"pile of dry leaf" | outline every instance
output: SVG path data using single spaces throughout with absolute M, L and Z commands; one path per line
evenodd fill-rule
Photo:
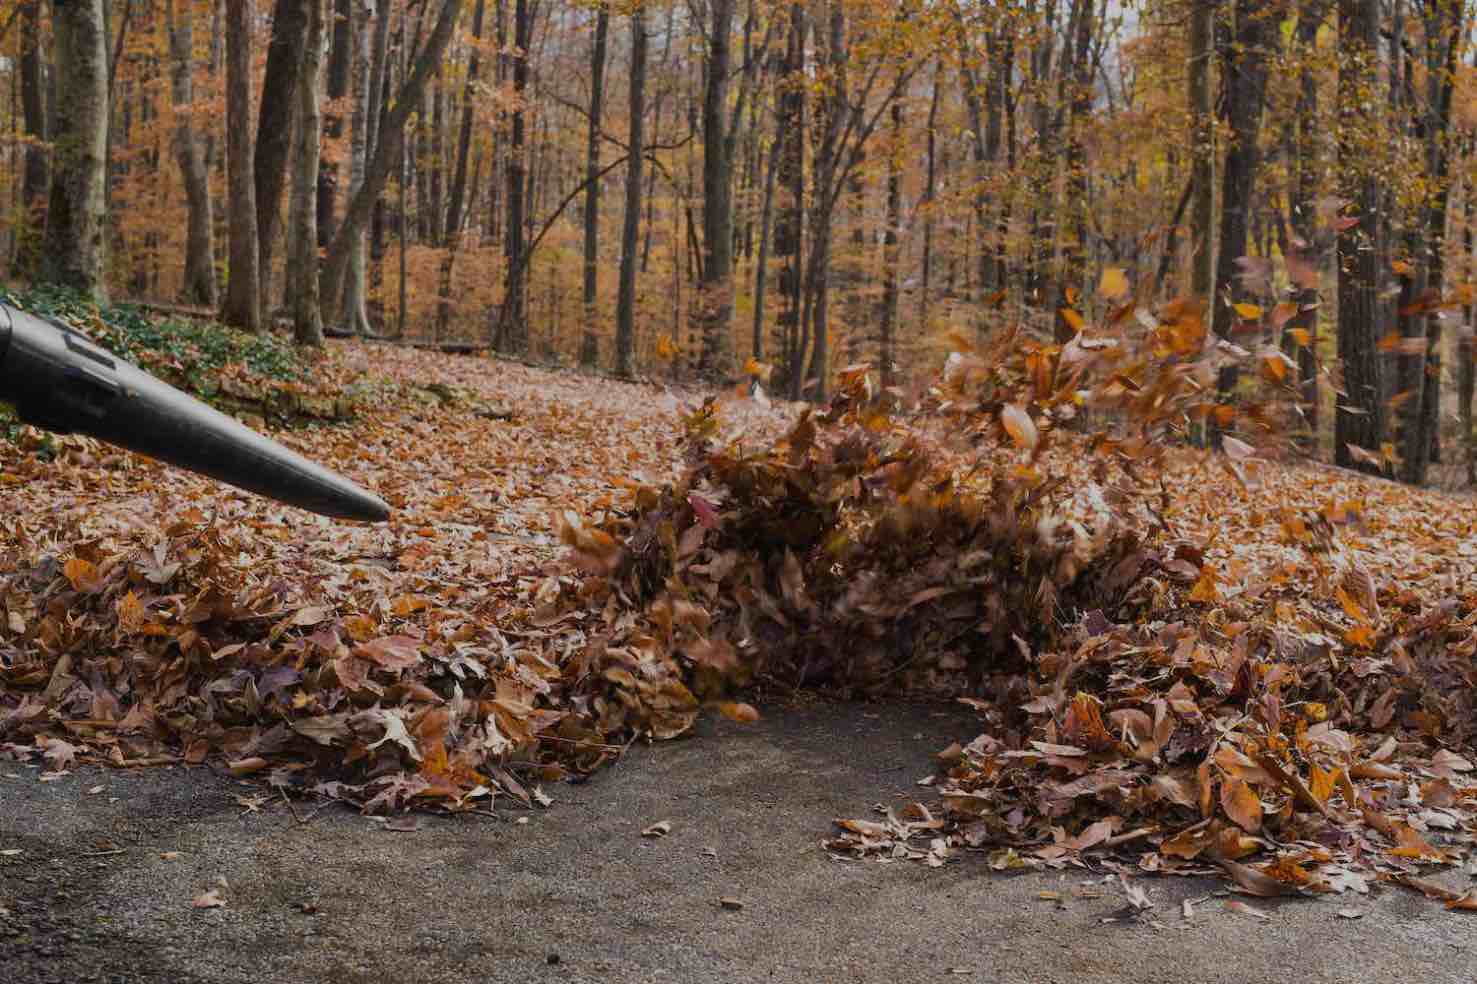
M 689 467 L 677 484 L 639 490 L 634 508 L 594 527 L 565 528 L 610 629 L 606 676 L 633 691 L 684 682 L 709 701 L 762 677 L 869 692 L 959 694 L 983 716 L 983 734 L 941 753 L 933 803 L 875 820 L 845 820 L 826 847 L 839 855 L 921 859 L 937 866 L 962 849 L 992 849 L 997 866 L 1073 864 L 1092 854 L 1146 871 L 1224 874 L 1256 896 L 1366 889 L 1375 875 L 1397 878 L 1460 909 L 1477 909 L 1477 897 L 1418 877 L 1421 866 L 1469 864 L 1477 801 L 1472 758 L 1477 716 L 1477 594 L 1472 590 L 1473 507 L 1432 518 L 1439 497 L 1333 472 L 1265 463 L 1249 443 L 1225 434 L 1223 458 L 1167 450 L 1178 428 L 1235 429 L 1277 454 L 1279 422 L 1292 412 L 1273 370 L 1233 401 L 1215 391 L 1226 365 L 1282 357 L 1206 343 L 1196 310 L 1172 307 L 1145 336 L 1056 347 L 1003 338 L 994 350 L 956 359 L 927 417 L 895 418 L 863 369 L 850 372 L 827 414 L 803 417 L 772 447 L 714 446 L 708 410 L 688 417 Z M 1118 428 L 1087 436 L 1107 409 Z
M 1290 415 L 1283 355 L 1207 340 L 1199 310 L 1174 304 L 1152 316 L 1126 306 L 1064 347 L 1011 336 L 980 352 L 961 338 L 940 382 L 920 401 L 875 389 L 864 367 L 846 371 L 828 408 L 801 414 L 736 397 L 686 407 L 679 395 L 496 363 L 353 345 L 335 349 L 333 370 L 346 386 L 371 394 L 354 425 L 281 435 L 384 495 L 398 510 L 384 527 L 330 524 L 74 438 L 59 442 L 55 459 L 0 445 L 0 755 L 42 756 L 54 776 L 83 756 L 117 764 L 201 762 L 375 808 L 487 809 L 500 797 L 546 801 L 545 783 L 610 762 L 632 738 L 681 735 L 706 708 L 748 720 L 747 688 L 767 680 L 860 693 L 962 696 L 981 713 L 982 734 L 944 752 L 926 804 L 875 820 L 844 821 L 828 848 L 841 855 L 945 861 L 962 850 L 988 850 L 995 865 L 1065 865 L 1087 858 L 1158 872 L 1223 872 L 1253 894 L 1359 890 L 1378 874 L 1404 879 L 1465 909 L 1477 901 L 1416 877 L 1421 866 L 1466 863 L 1474 830 L 1477 507 L 1346 473 L 1275 463 Z M 1225 455 L 1182 450 L 1185 436 L 1219 435 Z M 1228 365 L 1244 371 L 1235 398 L 1216 394 Z

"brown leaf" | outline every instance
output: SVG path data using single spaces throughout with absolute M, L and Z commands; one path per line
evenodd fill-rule
M 420 640 L 400 634 L 376 639 L 355 647 L 354 651 L 356 655 L 372 662 L 385 669 L 395 671 L 407 669 L 417 664 L 420 660 Z
M 1242 780 L 1228 777 L 1222 781 L 1221 794 L 1221 804 L 1228 817 L 1244 830 L 1254 833 L 1260 830 L 1262 822 L 1263 812 L 1261 801 L 1249 784 Z
M 1289 887 L 1276 878 L 1249 866 L 1228 860 L 1218 862 L 1237 885 L 1250 894 L 1261 897 L 1276 897 L 1290 894 Z

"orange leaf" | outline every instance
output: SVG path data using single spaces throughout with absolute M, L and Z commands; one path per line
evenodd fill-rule
M 1405 823 L 1396 823 L 1395 829 L 1398 846 L 1387 853 L 1395 856 L 1436 861 L 1446 861 L 1447 856 L 1424 839 L 1413 827 Z
M 1034 449 L 1038 444 L 1039 436 L 1036 426 L 1027 412 L 1017 405 L 1009 404 L 1001 409 L 1001 423 L 1018 447 L 1025 449 Z
M 1208 567 L 1203 569 L 1200 576 L 1189 595 L 1189 600 L 1209 604 L 1215 602 L 1219 597 L 1217 586 L 1217 578 L 1214 570 Z
M 1245 320 L 1252 321 L 1260 319 L 1263 313 L 1263 309 L 1258 305 L 1247 303 L 1238 303 L 1233 306 L 1236 313 Z
M 724 716 L 732 720 L 743 723 L 751 723 L 760 720 L 759 712 L 751 705 L 747 703 L 729 702 L 725 701 L 717 704 L 716 709 Z
M 98 577 L 98 571 L 95 565 L 81 557 L 73 557 L 64 564 L 63 572 L 75 590 L 82 593 L 89 594 L 97 593 L 102 587 Z
M 1221 804 L 1228 817 L 1248 833 L 1260 830 L 1263 813 L 1261 801 L 1250 785 L 1242 780 L 1228 777 L 1222 781 Z

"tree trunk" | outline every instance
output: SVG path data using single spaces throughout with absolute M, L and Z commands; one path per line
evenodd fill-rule
M 1213 28 L 1216 0 L 1191 0 L 1189 30 L 1188 106 L 1191 123 L 1190 135 L 1192 164 L 1191 185 L 1192 189 L 1191 220 L 1193 257 L 1190 291 L 1192 296 L 1203 303 L 1210 303 L 1214 252 L 1213 226 L 1214 218 L 1214 157 L 1212 92 L 1210 83 L 1213 54 Z
M 214 273 L 213 252 L 212 205 L 204 153 L 193 129 L 193 9 L 188 3 L 180 16 L 176 11 L 175 0 L 167 0 L 165 9 L 173 67 L 172 78 L 172 98 L 176 120 L 174 143 L 187 201 L 187 235 L 185 249 L 184 278 L 180 295 L 183 303 L 214 307 L 217 302 Z
M 777 132 L 772 143 L 766 169 L 764 196 L 761 211 L 758 252 L 755 268 L 752 338 L 752 355 L 756 362 L 763 362 L 765 355 L 764 335 L 767 292 L 768 266 L 773 224 L 776 177 L 784 142 Z
M 503 303 L 495 341 L 497 349 L 521 354 L 526 352 L 528 341 L 527 304 L 527 275 L 524 252 L 527 199 L 526 114 L 524 106 L 527 91 L 531 13 L 528 0 L 516 0 L 514 7 L 514 48 L 512 72 L 514 110 L 511 115 L 510 139 L 507 163 L 507 227 L 505 237 L 506 272 Z
M 71 286 L 91 296 L 104 296 L 105 226 L 104 169 L 108 136 L 108 52 L 105 40 L 106 14 L 102 0 L 73 0 L 53 10 L 54 60 L 57 84 L 52 170 L 40 275 L 42 280 Z
M 1477 390 L 1477 363 L 1474 363 L 1473 324 L 1474 306 L 1470 301 L 1463 306 L 1463 323 L 1458 339 L 1457 351 L 1458 371 L 1458 410 L 1461 429 L 1461 452 L 1464 456 L 1466 481 L 1469 486 L 1477 484 L 1477 438 L 1473 431 L 1473 414 L 1474 394 Z M 1468 176 L 1464 179 L 1462 235 L 1466 280 L 1470 283 L 1477 272 L 1473 226 L 1474 212 L 1474 181 Z
M 804 151 L 806 140 L 806 110 L 805 47 L 807 28 L 805 4 L 797 2 L 791 5 L 785 68 L 777 103 L 780 150 L 778 181 L 782 195 L 775 226 L 773 250 L 782 263 L 778 285 L 782 304 L 776 323 L 781 340 L 774 354 L 785 368 L 783 382 L 793 398 L 798 398 L 801 374 L 795 367 L 799 360 L 802 283 L 802 250 L 805 188 Z
M 884 271 L 879 354 L 881 383 L 885 389 L 896 384 L 896 337 L 899 307 L 899 229 L 901 222 L 901 179 L 903 144 L 903 113 L 901 100 L 894 100 L 891 109 L 892 138 L 888 153 L 886 187 L 886 227 L 884 233 Z
M 1245 298 L 1237 262 L 1246 254 L 1249 222 L 1260 164 L 1259 138 L 1266 81 L 1266 51 L 1276 24 L 1258 0 L 1235 0 L 1235 39 L 1225 65 L 1227 100 L 1227 120 L 1231 137 L 1225 160 L 1222 184 L 1220 239 L 1217 254 L 1213 332 L 1218 336 L 1227 337 L 1236 316 L 1231 304 Z
M 935 225 L 933 216 L 937 191 L 938 152 L 937 141 L 938 114 L 942 90 L 943 64 L 941 58 L 935 68 L 926 127 L 926 153 L 925 180 L 920 209 L 923 213 L 923 236 L 919 291 L 919 330 L 926 336 L 931 332 L 931 312 Z
M 293 125 L 304 42 L 308 28 L 308 6 L 313 0 L 276 0 L 264 76 L 253 165 L 258 232 L 258 264 L 261 292 L 260 306 L 263 312 L 270 312 L 272 273 L 276 244 L 282 229 L 282 199 L 291 162 Z
M 364 182 L 349 202 L 322 264 L 320 287 L 324 324 L 338 323 L 338 304 L 342 298 L 353 236 L 362 232 L 372 213 L 373 207 L 383 190 L 391 168 L 399 164 L 406 123 L 428 80 L 443 56 L 451 37 L 462 0 L 444 0 L 432 31 L 382 123 L 373 157 L 367 165 Z
M 24 154 L 21 194 L 24 212 L 16 243 L 14 270 L 22 278 L 35 277 L 41 260 L 40 246 L 45 227 L 49 179 L 49 165 L 46 144 L 51 138 L 45 98 L 46 87 L 40 23 L 41 0 L 28 0 L 19 6 L 19 83 L 24 132 L 28 139 Z
M 1318 32 L 1328 12 L 1331 0 L 1307 0 L 1300 14 L 1296 32 L 1300 67 L 1297 113 L 1297 144 L 1295 150 L 1296 183 L 1291 212 L 1291 227 L 1301 245 L 1294 245 L 1294 251 L 1303 258 L 1306 266 L 1315 269 L 1321 258 L 1314 245 L 1317 232 L 1314 226 L 1318 197 L 1325 186 L 1325 173 L 1321 166 L 1318 132 L 1318 79 L 1310 60 L 1314 54 Z M 1317 447 L 1319 412 L 1318 366 L 1317 349 L 1319 313 L 1319 292 L 1317 283 L 1295 284 L 1294 299 L 1298 312 L 1288 324 L 1288 330 L 1299 330 L 1306 334 L 1306 342 L 1283 347 L 1295 352 L 1298 364 L 1299 398 L 1308 435 L 1304 445 L 1310 450 Z
M 734 0 L 710 0 L 702 116 L 703 144 L 703 260 L 701 281 L 694 300 L 695 314 L 702 340 L 702 353 L 698 368 L 700 377 L 725 379 L 733 370 L 732 320 L 733 304 L 733 140 L 729 128 L 728 85 Z
M 1255 200 L 1256 184 L 1260 163 L 1259 139 L 1266 82 L 1267 45 L 1271 44 L 1276 25 L 1259 0 L 1235 0 L 1235 37 L 1224 63 L 1228 129 L 1231 135 L 1222 177 L 1220 234 L 1216 258 L 1216 278 L 1211 320 L 1213 333 L 1220 338 L 1228 338 L 1237 316 L 1233 304 L 1248 298 L 1243 278 L 1239 274 L 1239 262 L 1247 253 L 1249 222 Z M 1239 379 L 1239 368 L 1235 364 L 1222 367 L 1218 374 L 1217 389 L 1222 401 L 1229 400 Z M 1212 440 L 1219 447 L 1221 430 L 1217 427 L 1211 431 Z
M 1078 330 L 1064 315 L 1073 306 L 1068 290 L 1082 290 L 1085 280 L 1089 191 L 1083 132 L 1091 105 L 1091 77 L 1090 48 L 1095 19 L 1092 0 L 1081 0 L 1071 20 L 1068 38 L 1072 45 L 1070 71 L 1062 72 L 1062 83 L 1070 88 L 1064 98 L 1068 111 L 1066 162 L 1065 236 L 1062 240 L 1063 254 L 1056 306 L 1055 340 L 1063 344 L 1071 340 Z
M 846 70 L 848 57 L 845 10 L 839 0 L 829 0 L 825 40 L 817 36 L 817 48 L 823 47 L 828 70 L 825 96 L 817 100 L 816 127 L 820 135 L 814 158 L 810 254 L 806 264 L 805 299 L 791 395 L 798 399 L 806 387 L 811 387 L 810 399 L 822 404 L 827 397 L 830 359 L 829 346 L 829 282 L 834 231 L 834 207 L 833 188 L 839 192 L 844 138 L 851 109 Z M 807 346 L 810 350 L 809 368 L 804 364 Z
M 582 320 L 583 330 L 580 353 L 580 363 L 587 368 L 593 368 L 599 364 L 599 339 L 597 327 L 599 202 L 600 195 L 599 164 L 600 134 L 604 97 L 604 78 L 610 15 L 609 6 L 602 1 L 597 8 L 595 34 L 591 58 L 591 84 L 589 101 L 585 167 L 586 183 L 584 215 Z
M 352 77 L 352 51 L 353 45 L 352 0 L 329 0 L 332 5 L 331 44 L 327 67 L 327 98 L 331 104 L 340 104 L 349 94 Z M 322 164 L 319 174 L 316 200 L 319 246 L 326 246 L 336 235 L 335 217 L 339 178 L 339 166 L 336 159 Z M 324 120 L 324 135 L 326 140 L 337 140 L 342 136 L 343 120 L 339 113 L 329 111 Z
M 1439 310 L 1432 310 L 1444 286 L 1444 250 L 1449 190 L 1449 142 L 1463 8 L 1453 0 L 1440 0 L 1425 7 L 1424 39 L 1427 89 L 1421 126 L 1425 144 L 1428 189 L 1426 200 L 1421 210 L 1424 286 L 1416 317 L 1424 323 L 1425 355 L 1419 362 L 1420 401 L 1407 432 L 1404 453 L 1404 480 L 1413 484 L 1424 484 L 1428 464 L 1435 459 L 1438 450 L 1442 371 L 1442 324 Z
M 473 44 L 462 94 L 462 112 L 447 216 L 439 283 L 437 317 L 437 336 L 441 336 L 448 330 L 450 321 L 452 280 L 454 265 L 464 218 L 468 164 L 474 118 L 475 91 L 480 71 L 480 47 L 485 9 L 485 0 L 477 0 L 473 15 L 472 34 Z
M 370 75 L 371 71 L 371 53 L 368 21 L 373 9 L 369 0 L 356 0 L 351 5 L 351 93 L 352 99 L 349 198 L 356 194 L 363 181 L 369 150 L 370 118 L 378 113 L 378 105 L 371 105 Z M 349 259 L 339 328 L 342 333 L 355 336 L 372 334 L 367 312 L 366 228 L 362 227 L 350 238 Z
M 1377 247 L 1381 180 L 1379 149 L 1371 144 L 1381 140 L 1376 107 L 1371 97 L 1379 67 L 1380 14 L 1379 0 L 1339 0 L 1340 56 L 1338 74 L 1339 126 L 1339 165 L 1343 196 L 1353 203 L 1355 223 L 1338 233 L 1338 354 L 1343 363 L 1345 395 L 1338 401 L 1335 418 L 1335 460 L 1338 465 L 1378 472 L 1381 468 L 1351 453 L 1351 446 L 1378 456 L 1385 429 L 1385 410 L 1378 352 L 1380 272 L 1385 261 Z
M 316 197 L 318 186 L 322 121 L 319 93 L 325 46 L 325 0 L 307 0 L 308 20 L 303 58 L 298 80 L 298 139 L 295 158 L 290 214 L 288 278 L 295 339 L 299 345 L 323 346 L 324 336 L 319 299 Z
M 250 331 L 261 331 L 264 326 L 260 298 L 259 240 L 254 189 L 251 91 L 252 37 L 254 6 L 252 0 L 231 0 L 226 6 L 226 110 L 229 244 L 229 272 L 221 319 L 223 323 Z
M 628 152 L 617 307 L 615 370 L 618 375 L 629 378 L 634 372 L 635 336 L 635 298 L 637 254 L 641 208 L 643 158 L 645 151 L 644 128 L 647 43 L 643 5 L 637 5 L 631 14 L 632 45 L 629 72 L 629 119 Z

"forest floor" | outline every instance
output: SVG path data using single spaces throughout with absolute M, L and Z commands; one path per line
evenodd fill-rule
M 0 762 L 0 965 L 14 982 L 91 981 L 185 984 L 418 981 L 457 982 L 906 982 L 927 980 L 1069 982 L 1468 982 L 1477 977 L 1477 945 L 1468 915 L 1443 910 L 1407 890 L 1374 888 L 1373 897 L 1255 901 L 1255 913 L 1238 908 L 1223 881 L 1180 878 L 1135 879 L 1150 907 L 1137 909 L 1111 874 L 1083 872 L 995 873 L 981 854 L 937 871 L 916 864 L 836 861 L 818 846 L 833 820 L 874 802 L 905 804 L 938 747 L 969 732 L 972 715 L 932 705 L 822 703 L 767 711 L 756 725 L 707 720 L 692 738 L 641 749 L 584 784 L 552 787 L 553 805 L 532 815 L 418 817 L 403 830 L 338 805 L 289 807 L 257 786 L 197 769 L 107 770 L 90 766 L 49 784 L 21 765 Z M 214 889 L 224 906 L 195 909 L 192 900 Z M 644 827 L 669 821 L 666 837 L 642 838 Z
M 370 394 L 354 423 L 279 432 L 279 438 L 377 490 L 398 512 L 386 526 L 338 525 L 71 437 L 40 447 L 0 443 L 0 556 L 16 563 L 0 654 L 15 660 L 0 680 L 0 963 L 28 981 L 731 980 L 1157 980 L 1472 981 L 1477 971 L 1469 918 L 1388 881 L 1421 861 L 1378 840 L 1391 823 L 1338 840 L 1338 852 L 1384 872 L 1314 898 L 1236 898 L 1224 878 L 1130 878 L 1121 859 L 1066 847 L 1029 872 L 996 873 L 996 854 L 955 849 L 941 867 L 850 859 L 822 846 L 837 820 L 932 797 L 918 782 L 938 770 L 940 748 L 978 735 L 981 717 L 947 704 L 762 704 L 757 723 L 702 716 L 690 738 L 635 750 L 579 784 L 497 773 L 498 791 L 473 815 L 399 814 L 406 779 L 329 782 L 311 790 L 390 812 L 375 818 L 311 797 L 290 802 L 263 782 L 310 767 L 279 723 L 184 731 L 170 706 L 186 685 L 163 678 L 157 693 L 132 683 L 151 664 L 108 661 L 108 642 L 141 654 L 149 638 L 201 652 L 193 614 L 231 631 L 191 661 L 190 705 L 240 715 L 303 714 L 294 727 L 321 745 L 426 748 L 438 735 L 374 708 L 375 731 L 357 738 L 307 691 L 290 705 L 281 661 L 255 665 L 252 646 L 309 658 L 322 633 L 343 631 L 361 645 L 334 665 L 339 678 L 372 658 L 385 700 L 434 708 L 443 699 L 402 668 L 432 664 L 430 643 L 471 622 L 496 635 L 506 659 L 560 658 L 558 597 L 572 585 L 559 528 L 612 502 L 613 486 L 664 482 L 681 468 L 678 415 L 701 402 L 694 393 L 387 346 L 337 343 L 323 369 L 336 391 Z M 1324 646 L 1368 646 L 1363 608 L 1302 587 L 1320 569 L 1301 543 L 1337 534 L 1388 609 L 1411 587 L 1427 598 L 1469 593 L 1477 557 L 1477 508 L 1468 501 L 1324 469 L 1246 462 L 1247 479 L 1233 481 L 1213 458 L 1184 453 L 1164 475 L 1160 516 L 1205 548 L 1196 586 L 1217 604 L 1280 605 Z M 1359 780 L 1383 783 L 1377 805 L 1407 818 L 1447 851 L 1439 877 L 1451 902 L 1472 902 L 1468 759 L 1360 733 L 1353 740 L 1373 762 Z M 726 395 L 721 426 L 764 446 L 793 418 L 793 410 Z M 28 662 L 21 648 L 41 636 L 96 655 L 88 663 Z M 1409 780 L 1435 764 L 1444 806 L 1423 812 Z M 1384 690 L 1348 690 L 1358 721 Z M 857 854 L 906 856 L 904 846 L 872 842 Z M 1357 679 L 1380 681 L 1388 666 L 1368 658 Z M 423 632 L 422 653 L 403 654 L 407 631 Z M 146 582 L 191 586 L 149 598 Z M 379 623 L 364 639 L 354 634 L 367 616 Z M 1343 535 L 1324 528 L 1353 516 Z

